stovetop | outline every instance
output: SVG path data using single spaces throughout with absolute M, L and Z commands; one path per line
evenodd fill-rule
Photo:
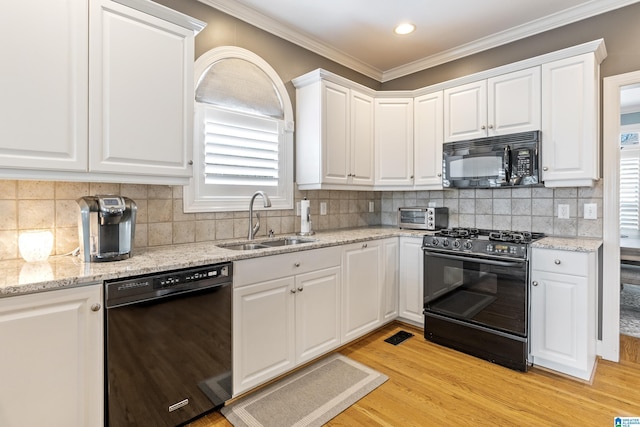
M 432 235 L 424 235 L 423 240 L 423 248 L 440 252 L 457 252 L 478 255 L 486 255 L 527 259 L 529 243 L 545 237 L 543 233 L 524 231 L 490 230 L 471 228 L 452 228 L 440 230 Z

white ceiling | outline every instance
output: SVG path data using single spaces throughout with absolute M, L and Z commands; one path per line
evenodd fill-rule
M 516 40 L 640 1 L 634 0 L 372 0 L 198 0 L 204 3 L 382 82 L 390 80 Z M 393 28 L 403 21 L 410 21 L 418 27 L 415 32 L 406 36 L 399 36 L 393 33 Z

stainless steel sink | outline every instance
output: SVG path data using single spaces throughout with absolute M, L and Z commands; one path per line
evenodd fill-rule
M 269 246 L 264 245 L 255 243 L 239 243 L 241 244 L 220 245 L 218 246 L 226 249 L 237 250 L 251 250 L 268 248 Z
M 316 239 L 293 237 L 283 237 L 285 238 L 280 238 L 248 243 L 249 242 L 241 242 L 229 244 L 218 245 L 219 247 L 234 250 L 251 250 L 293 245 L 315 242 Z
M 299 244 L 315 242 L 315 239 L 302 238 L 294 237 L 287 237 L 283 238 L 265 241 L 260 242 L 260 244 L 270 247 L 284 246 L 289 245 L 297 245 Z

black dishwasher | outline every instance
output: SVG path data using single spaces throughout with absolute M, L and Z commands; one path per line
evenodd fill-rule
M 220 264 L 172 271 L 105 282 L 105 356 L 105 419 L 110 427 L 130 426 L 173 426 L 180 425 L 221 406 L 231 397 L 232 390 L 231 363 L 232 263 Z

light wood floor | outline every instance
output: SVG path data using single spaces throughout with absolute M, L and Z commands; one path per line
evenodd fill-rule
M 618 363 L 599 360 L 592 385 L 534 368 L 525 373 L 516 372 L 425 341 L 421 330 L 399 323 L 393 323 L 359 341 L 341 349 L 341 353 L 387 375 L 388 381 L 329 422 L 328 426 L 586 426 L 613 426 L 613 418 L 617 416 L 640 416 L 640 340 L 621 337 L 621 352 L 625 360 Z M 227 427 L 232 425 L 218 413 L 212 413 L 192 423 L 189 427 Z M 416 335 L 396 347 L 382 340 L 400 330 L 412 331 Z

